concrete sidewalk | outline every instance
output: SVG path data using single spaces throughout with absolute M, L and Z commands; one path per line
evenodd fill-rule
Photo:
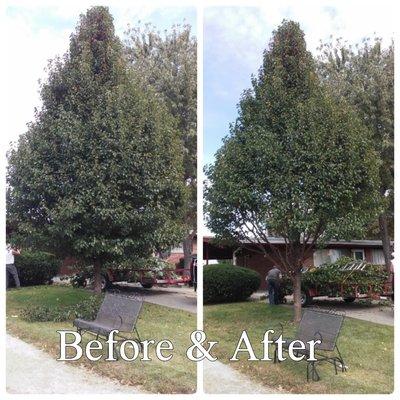
M 208 394 L 269 394 L 278 393 L 282 394 L 286 392 L 282 391 L 264 386 L 251 380 L 246 376 L 229 366 L 218 361 L 212 362 L 205 359 L 203 364 L 204 372 L 204 392 Z
M 123 385 L 118 382 L 103 376 L 98 375 L 82 367 L 73 366 L 61 361 L 57 361 L 51 356 L 31 345 L 17 338 L 7 334 L 6 339 L 6 389 L 8 393 L 19 394 L 119 394 L 124 393 L 134 394 L 145 393 L 134 387 Z

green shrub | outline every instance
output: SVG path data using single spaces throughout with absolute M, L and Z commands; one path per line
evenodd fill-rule
M 67 307 L 65 306 L 57 306 L 51 307 L 43 305 L 34 307 L 27 307 L 21 311 L 21 318 L 29 322 L 45 322 L 49 321 L 56 322 L 60 322 L 80 318 L 90 320 L 95 319 L 104 296 L 100 296 L 94 295 L 89 298 L 79 303 Z
M 203 293 L 204 303 L 217 303 L 241 301 L 246 299 L 260 287 L 260 275 L 251 269 L 235 266 L 231 264 L 224 263 L 204 267 L 203 276 Z
M 17 268 L 22 287 L 23 286 L 28 286 L 44 284 L 48 282 L 58 273 L 61 263 L 54 255 L 46 252 L 25 250 L 22 251 L 20 256 L 15 256 L 15 264 Z

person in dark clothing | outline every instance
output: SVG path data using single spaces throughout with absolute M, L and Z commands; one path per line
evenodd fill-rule
M 268 272 L 266 279 L 268 291 L 269 304 L 274 305 L 279 304 L 279 297 L 280 285 L 282 276 L 281 271 L 276 267 L 278 266 L 272 266 L 274 267 L 270 270 Z
M 12 276 L 14 280 L 16 288 L 20 288 L 20 282 L 17 269 L 16 268 L 14 262 L 15 258 L 13 257 L 20 255 L 20 250 L 12 247 L 11 245 L 7 244 L 6 247 L 6 288 L 10 287 L 9 286 L 9 276 Z

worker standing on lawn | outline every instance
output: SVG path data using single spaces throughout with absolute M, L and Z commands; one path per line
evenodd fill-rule
M 9 286 L 9 273 L 13 278 L 17 289 L 18 288 L 20 287 L 20 282 L 17 269 L 16 268 L 14 262 L 15 257 L 13 256 L 19 255 L 21 254 L 19 249 L 13 248 L 10 244 L 6 244 L 6 288 L 10 287 Z
M 273 266 L 273 268 L 268 271 L 266 278 L 267 285 L 268 291 L 269 304 L 274 305 L 279 304 L 279 295 L 280 287 L 282 276 L 281 272 L 278 268 L 277 266 Z

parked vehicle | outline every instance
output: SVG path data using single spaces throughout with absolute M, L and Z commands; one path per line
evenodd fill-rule
M 186 284 L 197 289 L 197 257 L 193 255 L 191 264 L 189 268 L 164 268 L 161 270 L 155 268 L 127 269 L 108 269 L 102 274 L 101 289 L 105 290 L 111 287 L 115 282 L 139 282 L 143 288 L 149 289 L 156 285 L 171 285 Z M 73 279 L 73 284 L 76 286 L 86 287 L 93 283 L 93 277 L 91 273 L 84 272 L 76 275 Z

